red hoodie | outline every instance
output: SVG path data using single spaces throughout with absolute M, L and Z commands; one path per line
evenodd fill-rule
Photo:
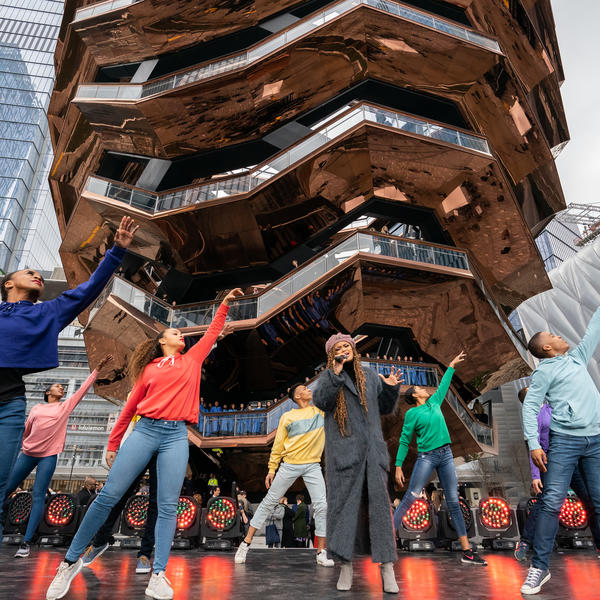
M 229 307 L 222 303 L 204 336 L 183 355 L 179 353 L 174 356 L 154 359 L 145 368 L 135 385 L 110 435 L 107 447 L 107 451 L 116 451 L 129 424 L 134 415 L 163 420 L 185 421 L 191 424 L 197 424 L 199 416 L 199 390 L 201 381 L 202 363 L 207 356 L 224 326 Z

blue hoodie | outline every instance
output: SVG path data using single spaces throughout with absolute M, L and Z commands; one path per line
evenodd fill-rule
M 121 263 L 125 250 L 119 247 L 114 247 L 105 253 L 107 254 L 87 281 L 74 288 L 63 293 L 55 299 L 35 304 L 29 301 L 9 302 L 0 302 L 0 368 L 20 369 L 26 372 L 36 372 L 58 367 L 58 334 L 97 298 L 113 274 L 116 267 Z
M 592 436 L 600 434 L 600 393 L 587 369 L 587 365 L 600 341 L 600 307 L 592 316 L 585 334 L 579 345 L 568 353 L 541 360 L 538 366 L 532 375 L 531 382 L 523 406 L 523 426 L 530 450 L 539 449 L 537 416 L 540 411 L 545 398 L 552 410 L 550 430 L 560 434 L 574 436 Z

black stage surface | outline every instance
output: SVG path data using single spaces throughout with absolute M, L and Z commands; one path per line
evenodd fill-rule
M 232 553 L 208 553 L 198 550 L 172 552 L 167 571 L 175 591 L 175 600 L 217 600 L 235 598 L 246 600 L 307 600 L 397 598 L 408 600 L 470 599 L 509 600 L 522 597 L 519 590 L 526 573 L 526 567 L 518 562 L 508 553 L 485 553 L 490 566 L 486 568 L 460 565 L 458 554 L 440 551 L 430 554 L 402 553 L 395 567 L 400 592 L 397 596 L 382 593 L 378 567 L 363 557 L 355 559 L 353 590 L 349 592 L 337 592 L 335 588 L 338 569 L 316 567 L 313 552 L 308 550 L 278 550 L 256 549 L 250 551 L 246 565 L 234 565 Z M 76 577 L 65 600 L 114 600 L 143 598 L 149 575 L 135 575 L 136 552 L 114 548 L 108 551 L 95 563 Z M 42 600 L 59 562 L 64 555 L 64 550 L 33 548 L 29 559 L 13 559 L 16 546 L 4 546 L 0 551 L 0 599 L 5 600 Z M 592 551 L 571 552 L 552 555 L 552 578 L 544 588 L 544 593 L 531 597 L 541 600 L 600 600 L 600 561 Z

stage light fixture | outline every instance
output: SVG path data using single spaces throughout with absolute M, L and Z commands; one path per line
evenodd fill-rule
M 124 536 L 120 542 L 121 547 L 126 548 L 135 548 L 139 549 L 141 546 L 141 541 L 146 523 L 149 506 L 149 498 L 148 494 L 137 494 L 130 497 L 127 501 L 121 515 L 121 522 L 120 533 Z
M 33 503 L 33 498 L 31 493 L 27 491 L 23 491 L 18 493 L 9 500 L 5 511 L 5 515 L 2 542 L 6 544 L 21 544 L 23 540 L 25 531 L 27 526 Z
M 197 502 L 193 497 L 181 496 L 178 501 L 177 514 L 177 526 L 175 536 L 172 547 L 178 549 L 189 549 L 192 545 L 197 545 L 200 528 L 199 507 Z
M 52 496 L 47 502 L 45 507 L 44 516 L 39 526 L 38 531 L 40 535 L 39 542 L 42 545 L 63 545 L 73 537 L 77 529 L 80 520 L 81 510 L 72 494 L 66 494 L 60 493 Z
M 438 518 L 439 538 L 445 541 L 446 546 L 449 550 L 458 551 L 462 550 L 452 518 L 445 500 L 438 511 Z M 467 536 L 472 539 L 475 535 L 475 528 L 473 516 L 470 506 L 464 498 L 459 497 L 459 506 L 464 519 Z
M 204 546 L 208 549 L 220 549 L 227 550 L 231 549 L 234 541 L 241 539 L 242 534 L 238 509 L 236 503 L 233 498 L 227 497 L 214 497 L 208 500 L 206 508 L 202 510 L 201 531 L 202 538 L 205 538 Z
M 564 502 L 559 515 L 559 528 L 556 538 L 558 548 L 585 549 L 593 546 L 593 542 L 588 525 L 588 515 L 584 505 L 578 497 L 574 496 L 568 496 Z
M 515 548 L 518 531 L 515 517 L 507 501 L 502 498 L 494 497 L 482 499 L 476 512 L 477 518 L 477 526 L 479 534 L 483 539 L 482 543 L 484 547 L 490 547 L 495 550 L 510 550 Z
M 436 519 L 433 507 L 430 502 L 425 499 L 419 498 L 415 500 L 402 519 L 401 527 L 397 534 L 400 540 L 400 546 L 411 551 L 432 551 L 436 548 L 433 540 L 437 535 Z

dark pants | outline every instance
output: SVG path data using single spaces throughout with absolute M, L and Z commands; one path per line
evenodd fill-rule
M 150 475 L 149 482 L 149 504 L 147 517 L 138 557 L 145 556 L 150 558 L 153 550 L 155 538 L 155 527 L 158 513 L 157 502 L 157 487 L 156 454 L 150 461 L 119 501 L 112 509 L 104 524 L 100 528 L 94 537 L 92 543 L 94 547 L 100 547 L 107 543 L 112 543 L 112 532 L 129 498 L 135 494 L 144 475 L 148 468 Z
M 574 471 L 571 479 L 570 486 L 582 503 L 588 516 L 588 522 L 594 541 L 596 548 L 600 550 L 600 527 L 593 503 L 584 478 L 578 464 Z M 536 524 L 540 505 L 541 493 L 537 498 L 537 502 L 533 504 L 522 532 L 521 539 L 531 545 L 532 545 L 535 534 Z M 540 473 L 540 477 L 545 490 L 545 485 L 546 473 Z

